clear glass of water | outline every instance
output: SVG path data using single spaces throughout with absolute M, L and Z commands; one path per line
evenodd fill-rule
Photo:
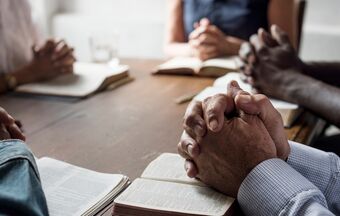
M 115 66 L 119 65 L 118 50 L 118 45 L 119 43 L 117 34 L 99 34 L 97 35 L 92 35 L 89 40 L 90 46 L 91 51 L 92 61 L 96 63 L 108 64 L 110 66 Z

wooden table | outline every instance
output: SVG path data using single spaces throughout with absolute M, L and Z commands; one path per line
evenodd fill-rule
M 140 176 L 147 164 L 163 152 L 176 152 L 176 146 L 182 131 L 182 118 L 187 104 L 178 105 L 173 101 L 178 97 L 188 93 L 195 93 L 212 84 L 214 80 L 207 78 L 168 76 L 151 76 L 150 71 L 162 61 L 152 60 L 135 60 L 131 59 L 122 62 L 131 66 L 131 75 L 137 79 L 133 82 L 122 86 L 112 91 L 105 91 L 87 99 L 78 101 L 41 97 L 26 97 L 14 95 L 0 96 L 0 104 L 18 119 L 23 122 L 28 144 L 38 157 L 46 156 L 58 159 L 83 167 L 101 172 L 116 173 L 122 173 L 133 179 Z M 300 119 L 298 124 L 286 132 L 289 138 L 301 142 L 310 141 L 313 136 L 319 132 L 320 122 L 314 117 L 307 113 Z

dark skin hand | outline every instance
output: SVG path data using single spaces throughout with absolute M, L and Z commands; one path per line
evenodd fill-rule
M 188 159 L 186 163 L 186 169 L 189 176 L 198 178 L 202 181 L 229 196 L 236 197 L 239 188 L 244 179 L 253 168 L 263 161 L 277 157 L 277 151 L 276 146 L 262 119 L 261 114 L 257 115 L 249 115 L 242 111 L 233 117 L 227 118 L 224 117 L 225 112 L 232 113 L 237 106 L 232 103 L 234 94 L 235 98 L 244 102 L 249 105 L 247 100 L 250 95 L 240 90 L 236 83 L 235 86 L 230 88 L 234 91 L 227 95 L 218 95 L 208 99 L 203 102 L 202 110 L 196 105 L 188 107 L 187 114 L 191 113 L 197 121 L 199 119 L 207 122 L 206 133 L 203 137 L 199 136 L 195 138 L 190 137 L 187 132 L 184 134 L 178 147 L 179 153 L 184 157 Z M 196 146 L 185 145 L 183 144 L 194 141 L 196 142 Z M 257 107 L 252 105 L 252 109 L 257 109 Z M 214 131 L 210 130 L 212 125 Z M 193 126 L 186 126 L 187 129 Z M 191 133 L 195 130 L 188 130 Z M 195 154 L 193 157 L 190 155 Z
M 277 157 L 286 160 L 290 152 L 290 147 L 287 139 L 285 135 L 282 119 L 280 115 L 272 105 L 267 97 L 263 95 L 252 95 L 240 89 L 236 81 L 229 83 L 227 95 L 221 94 L 213 96 L 202 102 L 193 101 L 188 107 L 184 119 L 184 123 L 183 123 L 185 130 L 178 145 L 178 152 L 183 157 L 188 159 L 185 165 L 186 170 L 189 177 L 197 177 L 198 171 L 193 159 L 198 158 L 201 152 L 201 143 L 208 131 L 215 133 L 220 133 L 223 127 L 225 116 L 231 116 L 236 115 L 234 111 L 240 109 L 242 113 L 246 113 L 252 115 L 257 115 L 263 123 L 271 138 L 275 144 Z M 195 130 L 195 128 L 202 128 L 202 130 Z
M 2 108 L 0 106 L 0 142 L 1 140 L 12 139 L 19 139 L 25 141 L 25 137 L 22 133 L 21 129 L 21 123 L 17 121 L 11 116 Z
M 12 72 L 17 79 L 18 85 L 28 83 L 42 81 L 51 79 L 64 74 L 73 73 L 73 65 L 75 61 L 75 58 L 73 54 L 73 48 L 71 48 L 62 40 L 57 42 L 53 40 L 48 40 L 45 45 L 39 48 L 37 47 L 33 47 L 32 50 L 34 57 L 31 63 L 21 68 L 16 71 Z
M 333 124 L 340 126 L 340 116 L 336 114 L 340 107 L 340 89 L 334 86 L 329 85 L 308 75 L 304 71 L 308 70 L 308 65 L 304 64 L 298 57 L 291 45 L 286 34 L 276 26 L 272 26 L 270 34 L 260 29 L 258 35 L 252 36 L 251 42 L 243 45 L 240 52 L 240 56 L 243 62 L 241 69 L 246 81 L 252 85 L 257 91 L 272 97 L 298 104 L 310 110 Z

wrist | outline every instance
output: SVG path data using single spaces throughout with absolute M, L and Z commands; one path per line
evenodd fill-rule
M 7 91 L 7 84 L 5 76 L 7 74 L 3 73 L 0 73 L 0 93 L 3 93 Z
M 13 72 L 12 71 L 12 76 L 16 79 L 17 85 L 20 85 L 32 82 L 35 80 L 34 73 L 32 73 L 32 71 L 33 63 L 31 63 L 27 65 Z
M 308 74 L 308 73 L 312 68 L 313 67 L 312 64 L 307 63 L 303 61 L 300 59 L 299 67 L 299 71 L 300 69 L 301 73 L 306 74 Z
M 242 43 L 242 40 L 233 37 L 227 36 L 225 37 L 224 37 L 222 49 L 221 54 L 224 55 L 238 55 L 239 50 Z

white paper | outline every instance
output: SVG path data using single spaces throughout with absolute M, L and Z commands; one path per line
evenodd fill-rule
M 240 86 L 243 90 L 251 93 L 252 92 L 252 88 L 249 84 L 242 81 L 240 77 L 240 74 L 236 72 L 231 72 L 215 80 L 214 84 L 212 85 L 215 87 L 224 87 L 226 90 L 229 83 L 234 80 L 237 81 Z
M 150 163 L 144 171 L 141 177 L 141 178 L 145 178 L 157 180 L 177 182 L 204 186 L 205 185 L 201 182 L 193 178 L 189 178 L 186 173 L 184 166 L 185 159 L 181 157 L 181 156 L 177 154 L 168 153 L 164 153 Z
M 197 58 L 191 57 L 176 57 L 158 66 L 159 70 L 173 69 L 184 68 L 189 68 L 195 70 L 193 71 L 198 71 L 202 64 L 202 61 Z
M 50 215 L 53 216 L 81 215 L 97 203 L 102 199 L 121 183 L 124 176 L 120 175 L 100 173 L 78 167 L 59 161 L 49 158 L 42 158 L 37 161 L 43 188 L 45 193 Z
M 215 67 L 226 68 L 232 70 L 236 70 L 238 69 L 237 62 L 237 58 L 239 57 L 226 57 L 224 58 L 216 58 L 207 60 L 203 62 L 202 67 Z
M 144 208 L 192 214 L 205 215 L 224 215 L 234 201 L 234 199 L 217 192 L 207 187 L 194 186 L 192 185 L 175 183 L 145 179 L 136 179 L 114 202 L 118 204 L 130 205 Z

